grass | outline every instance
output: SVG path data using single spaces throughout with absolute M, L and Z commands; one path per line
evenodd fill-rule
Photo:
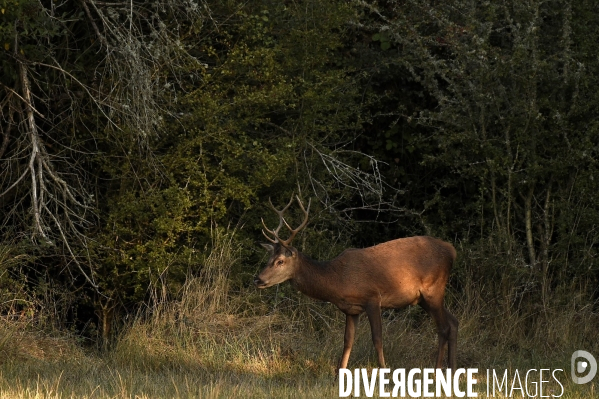
M 322 379 L 314 380 L 306 375 L 294 379 L 276 378 L 240 372 L 198 370 L 188 365 L 157 370 L 147 369 L 134 365 L 116 365 L 109 361 L 95 357 L 87 357 L 83 359 L 46 363 L 39 362 L 33 363 L 3 365 L 1 377 L 0 397 L 13 398 L 29 397 L 50 398 L 89 398 L 93 397 L 128 398 L 132 397 L 145 398 L 173 398 L 267 397 L 278 396 L 285 397 L 321 397 L 328 392 L 333 393 L 333 382 Z
M 315 398 L 338 397 L 338 386 L 333 377 L 335 361 L 341 349 L 343 321 L 333 310 L 324 308 L 330 328 L 301 330 L 306 323 L 280 313 L 262 316 L 240 317 L 233 314 L 216 313 L 193 320 L 177 321 L 172 312 L 170 321 L 158 308 L 152 318 L 136 321 L 121 337 L 112 349 L 105 352 L 85 351 L 71 338 L 50 337 L 37 333 L 3 326 L 4 356 L 0 364 L 0 398 L 205 398 L 246 397 Z M 459 365 L 479 368 L 479 393 L 485 397 L 485 369 L 494 368 L 499 373 L 508 368 L 510 377 L 516 368 L 522 373 L 531 368 L 561 368 L 565 370 L 560 379 L 566 388 L 564 398 L 579 398 L 596 397 L 594 385 L 576 386 L 569 379 L 569 358 L 574 348 L 566 345 L 551 352 L 544 350 L 542 344 L 520 341 L 518 345 L 504 346 L 502 342 L 491 346 L 491 337 L 481 334 L 476 322 L 461 317 L 463 328 L 460 339 Z M 436 339 L 432 323 L 423 318 L 420 326 L 413 325 L 420 316 L 415 308 L 400 313 L 387 315 L 384 334 L 387 360 L 391 368 L 430 367 L 434 362 Z M 350 363 L 351 368 L 376 367 L 375 358 L 371 347 L 367 323 L 363 318 Z M 554 383 L 550 388 L 559 393 L 559 387 Z
M 110 349 L 103 351 L 84 349 L 73 336 L 36 331 L 34 323 L 4 320 L 0 325 L 0 398 L 317 398 L 338 397 L 338 383 L 334 380 L 335 363 L 342 349 L 344 316 L 329 304 L 316 303 L 299 295 L 282 299 L 274 310 L 256 291 L 230 292 L 228 281 L 228 268 L 237 260 L 234 242 L 229 238 L 221 240 L 204 266 L 202 275 L 189 279 L 179 299 L 154 298 L 152 307 L 124 330 Z M 486 397 L 486 369 L 509 370 L 510 380 L 517 368 L 521 374 L 532 368 L 563 369 L 560 380 L 564 385 L 564 398 L 582 398 L 597 397 L 594 384 L 576 385 L 570 381 L 570 356 L 574 350 L 583 349 L 599 355 L 596 330 L 597 316 L 590 307 L 576 305 L 581 299 L 573 295 L 571 301 L 526 311 L 514 306 L 509 292 L 496 301 L 481 297 L 483 291 L 466 278 L 461 293 L 448 292 L 448 304 L 461 323 L 458 344 L 458 364 L 462 367 L 479 368 L 479 397 Z M 424 368 L 433 366 L 436 349 L 436 335 L 433 323 L 418 307 L 384 313 L 384 342 L 386 359 L 390 368 Z M 367 320 L 362 317 L 350 361 L 350 368 L 377 368 Z M 559 386 L 554 383 L 548 388 L 559 394 Z

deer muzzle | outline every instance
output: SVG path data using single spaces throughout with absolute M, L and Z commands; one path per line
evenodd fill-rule
M 265 282 L 258 276 L 257 275 L 254 279 L 254 283 L 257 288 L 266 288 L 267 286 L 266 282 Z

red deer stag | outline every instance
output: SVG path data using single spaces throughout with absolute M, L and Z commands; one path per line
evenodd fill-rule
M 366 312 L 370 323 L 373 344 L 376 350 L 380 367 L 385 367 L 382 344 L 382 329 L 381 308 L 398 308 L 418 304 L 432 316 L 437 326 L 439 340 L 436 367 L 442 368 L 446 342 L 448 346 L 448 366 L 456 371 L 456 353 L 458 321 L 444 306 L 444 292 L 451 268 L 456 256 L 455 248 L 450 244 L 432 237 L 422 236 L 397 239 L 364 249 L 348 249 L 330 261 L 315 261 L 291 246 L 291 242 L 297 234 L 308 222 L 310 202 L 306 211 L 300 199 L 296 196 L 299 205 L 304 214 L 304 220 L 298 228 L 292 229 L 282 216 L 292 203 L 294 198 L 280 211 L 275 208 L 269 198 L 270 207 L 279 215 L 279 226 L 274 230 L 269 230 L 262 219 L 263 226 L 272 238 L 263 231 L 264 236 L 273 244 L 262 244 L 271 254 L 266 266 L 253 281 L 258 288 L 265 288 L 290 280 L 296 289 L 313 298 L 334 303 L 346 316 L 346 322 L 343 352 L 338 364 L 338 368 L 346 368 L 352 347 L 359 316 L 362 312 Z M 289 238 L 283 241 L 278 235 L 283 224 L 292 232 Z

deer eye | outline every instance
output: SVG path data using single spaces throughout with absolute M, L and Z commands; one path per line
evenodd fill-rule
M 280 266 L 284 263 L 283 260 L 279 260 L 276 262 L 276 266 Z

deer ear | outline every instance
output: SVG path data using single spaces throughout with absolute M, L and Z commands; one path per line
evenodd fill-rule
M 274 246 L 270 244 L 266 243 L 260 243 L 260 245 L 270 252 L 274 252 Z
M 294 256 L 294 254 L 291 250 L 287 249 L 285 249 L 285 255 L 286 257 L 290 257 Z

